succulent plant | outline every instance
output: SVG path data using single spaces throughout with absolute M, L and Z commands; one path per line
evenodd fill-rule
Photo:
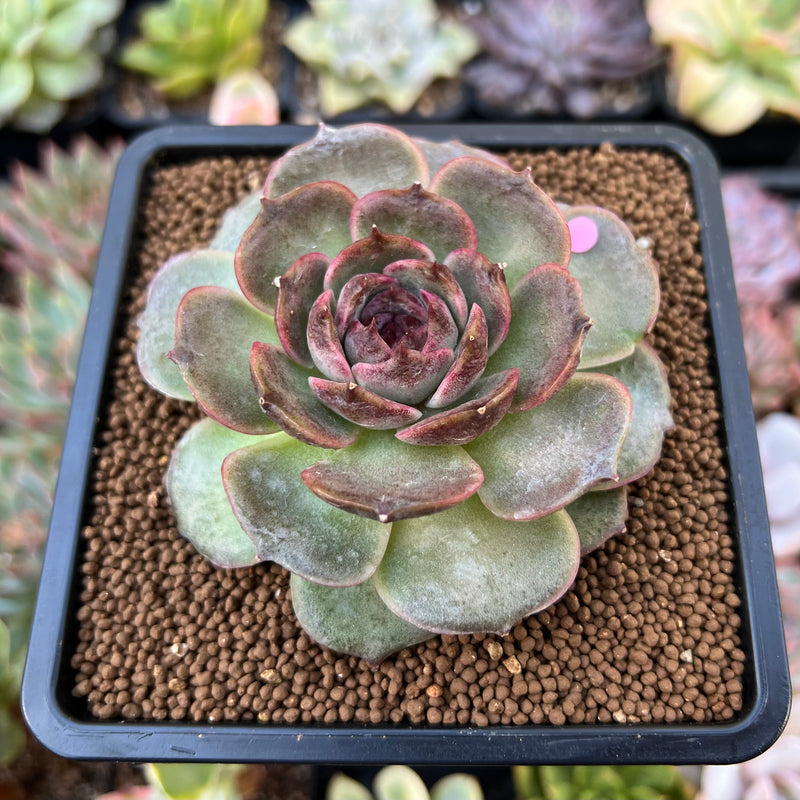
M 10 168 L 11 182 L 0 185 L 0 236 L 9 244 L 2 258 L 2 264 L 13 272 L 32 272 L 48 281 L 56 263 L 66 263 L 79 275 L 88 280 L 93 276 L 108 205 L 108 200 L 116 162 L 122 150 L 122 143 L 113 143 L 104 149 L 86 136 L 75 139 L 68 151 L 62 151 L 50 141 L 42 146 L 39 169 L 35 170 L 18 163 Z
M 662 765 L 596 766 L 518 766 L 512 768 L 516 793 L 519 800 L 571 800 L 576 797 L 585 800 L 640 800 L 644 798 L 663 800 L 688 800 L 692 795 L 690 787 L 675 767 Z M 724 792 L 713 797 L 728 797 Z
M 264 77 L 256 70 L 240 70 L 223 79 L 214 89 L 209 106 L 209 121 L 216 125 L 273 125 L 280 121 L 279 99 L 274 89 Z
M 208 416 L 189 429 L 173 453 L 165 480 L 180 532 L 216 564 L 234 567 L 270 559 L 292 571 L 292 598 L 298 619 L 314 640 L 377 662 L 388 653 L 441 632 L 501 631 L 557 599 L 572 583 L 581 555 L 625 527 L 627 483 L 647 473 L 659 457 L 663 432 L 672 426 L 665 370 L 653 349 L 641 341 L 656 319 L 660 293 L 654 262 L 616 215 L 588 205 L 561 210 L 532 180 L 530 169 L 516 174 L 499 158 L 460 144 L 417 141 L 390 127 L 366 124 L 335 130 L 323 126 L 313 140 L 289 150 L 269 171 L 260 201 L 251 197 L 226 217 L 210 248 L 176 256 L 163 266 L 150 285 L 137 352 L 142 375 L 169 396 L 196 400 Z
M 800 8 L 794 0 L 709 0 L 699 3 L 692 0 L 647 0 L 647 17 L 652 28 L 654 41 L 670 48 L 670 94 L 679 112 L 710 132 L 719 135 L 731 135 L 746 129 L 770 110 L 800 118 Z
M 287 28 L 284 38 L 285 45 L 318 74 L 319 109 L 327 119 L 375 101 L 383 103 L 398 115 L 408 113 L 435 78 L 456 78 L 462 65 L 477 53 L 478 44 L 471 32 L 455 20 L 440 17 L 432 0 L 408 0 L 398 3 L 387 0 L 310 0 L 311 12 L 300 17 Z
M 471 17 L 470 23 L 480 39 L 485 54 L 465 70 L 481 101 L 490 106 L 512 109 L 520 113 L 568 114 L 580 118 L 589 118 L 609 109 L 624 111 L 641 100 L 641 95 L 624 84 L 642 77 L 660 62 L 659 52 L 650 42 L 650 31 L 639 0 L 614 0 L 603 2 L 595 0 L 484 0 L 482 11 Z
M 721 187 L 737 293 L 740 302 L 773 304 L 787 298 L 800 283 L 800 214 L 789 205 L 785 199 L 763 190 L 755 178 L 747 174 L 723 177 Z
M 412 768 L 402 765 L 393 765 L 382 768 L 376 775 L 373 782 L 374 796 L 367 788 L 357 781 L 341 773 L 336 773 L 329 782 L 325 796 L 326 800 L 392 800 L 396 798 L 412 798 L 416 800 L 483 800 L 484 795 L 478 780 L 471 775 L 460 773 L 453 773 L 442 778 L 435 783 L 429 792 L 421 777 Z
M 757 431 L 773 547 L 776 559 L 795 563 L 800 550 L 800 498 L 796 489 L 800 482 L 800 419 L 790 414 L 776 412 L 768 415 L 757 424 Z
M 252 68 L 258 64 L 262 50 L 261 28 L 268 12 L 268 0 L 169 0 L 143 10 L 139 22 L 142 37 L 124 46 L 119 61 L 125 68 L 148 75 L 157 90 L 167 97 L 177 99 L 192 97 L 238 70 Z
M 783 199 L 764 192 L 754 178 L 746 175 L 723 178 L 722 191 L 736 288 L 738 297 L 753 404 L 758 415 L 785 409 L 796 403 L 800 392 L 800 344 L 798 340 L 800 305 L 797 299 L 797 290 L 800 285 L 800 218 Z
M 100 84 L 103 73 L 103 57 L 113 45 L 113 31 L 106 27 L 119 15 L 123 0 L 5 0 L 0 6 L 0 126 L 10 122 L 19 128 L 39 133 L 46 132 L 65 115 L 68 102 L 86 94 Z

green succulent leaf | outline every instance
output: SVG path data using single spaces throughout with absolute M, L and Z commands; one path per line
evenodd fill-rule
M 68 60 L 61 60 L 38 58 L 34 63 L 34 72 L 38 90 L 50 98 L 57 100 L 68 100 L 82 95 L 98 83 L 102 76 L 102 63 L 98 55 L 90 51 L 84 51 L 73 56 Z
M 393 652 L 431 638 L 431 633 L 402 620 L 390 611 L 379 597 L 371 579 L 350 587 L 331 587 L 311 582 L 293 573 L 291 580 L 291 594 L 294 611 L 302 627 L 316 641 L 336 651 L 361 657 L 376 665 Z
M 297 259 L 311 252 L 320 253 L 332 258 L 350 243 L 349 218 L 356 197 L 341 184 L 330 181 L 322 181 L 302 186 L 274 199 L 264 197 L 259 215 L 243 236 L 235 256 L 236 275 L 244 295 L 258 308 L 267 313 L 274 313 L 276 298 L 275 280 L 285 273 Z
M 585 252 L 573 253 L 570 262 L 570 272 L 580 283 L 586 313 L 592 318 L 592 327 L 586 337 L 580 360 L 580 368 L 589 369 L 616 361 L 631 354 L 635 345 L 651 329 L 657 314 L 660 298 L 658 275 L 654 262 L 647 251 L 637 245 L 632 233 L 618 217 L 607 210 L 589 206 L 575 206 L 564 212 L 568 221 L 586 217 L 597 226 L 598 234 L 597 243 Z
M 374 800 L 372 793 L 364 786 L 357 781 L 341 773 L 335 773 L 331 778 L 326 789 L 325 800 Z
M 412 139 L 422 152 L 427 162 L 431 178 L 435 176 L 441 167 L 453 159 L 465 156 L 486 160 L 509 169 L 508 163 L 499 156 L 483 149 L 466 145 L 457 139 L 444 142 L 439 142 L 421 138 Z
M 479 492 L 482 501 L 497 516 L 515 520 L 532 519 L 549 514 L 576 499 L 589 488 L 603 481 L 616 480 L 616 462 L 631 419 L 631 397 L 622 383 L 605 375 L 580 373 L 573 376 L 558 393 L 544 403 L 524 412 L 506 415 L 498 426 L 467 446 L 467 450 L 484 469 L 485 480 Z
M 584 310 L 580 285 L 564 268 L 555 264 L 544 264 L 533 269 L 518 282 L 511 293 L 511 319 L 508 333 L 502 345 L 488 363 L 488 370 L 497 371 L 519 367 L 519 387 L 511 411 L 523 411 L 540 404 L 558 392 L 575 371 L 581 356 L 581 349 L 591 322 Z
M 276 197 L 324 176 L 326 180 L 336 181 L 346 186 L 358 197 L 374 191 L 412 185 L 418 182 L 425 186 L 428 181 L 427 165 L 422 154 L 410 138 L 395 129 L 372 123 L 363 124 L 337 129 L 322 125 L 314 139 L 293 149 L 273 164 L 264 187 L 267 197 Z
M 259 559 L 274 561 L 309 580 L 331 586 L 351 586 L 367 580 L 380 562 L 389 538 L 390 526 L 337 509 L 315 496 L 301 480 L 301 472 L 320 457 L 320 450 L 282 434 L 264 438 L 254 445 L 231 452 L 222 465 L 223 481 L 236 517 L 255 545 Z
M 302 479 L 313 492 L 331 504 L 355 514 L 386 522 L 432 513 L 462 502 L 477 490 L 483 479 L 481 469 L 463 449 L 458 447 L 417 448 L 399 441 L 390 434 L 374 431 L 364 431 L 356 444 L 331 454 L 328 458 L 311 466 L 303 472 Z
M 182 377 L 204 411 L 223 425 L 244 433 L 257 434 L 274 433 L 276 428 L 259 407 L 258 396 L 250 376 L 250 354 L 254 342 L 279 343 L 273 319 L 250 305 L 236 292 L 218 286 L 201 286 L 189 291 L 179 303 L 175 333 L 175 345 L 168 355 L 179 367 Z
M 403 765 L 392 765 L 383 768 L 378 772 L 374 780 L 373 785 L 377 800 L 429 800 L 429 794 L 425 785 L 420 776 L 410 767 Z
M 480 783 L 473 775 L 461 773 L 454 773 L 441 778 L 430 789 L 431 800 L 484 800 L 484 795 Z
M 493 261 L 505 264 L 505 277 L 511 290 L 532 268 L 545 263 L 568 265 L 570 252 L 570 238 L 566 222 L 554 203 L 533 181 L 530 169 L 517 173 L 496 163 L 473 158 L 459 158 L 443 166 L 432 180 L 431 190 L 453 200 L 465 210 L 475 226 L 478 240 L 477 250 Z
M 20 106 L 29 98 L 34 86 L 34 75 L 33 70 L 29 62 L 23 59 L 13 59 L 9 58 L 0 63 L 0 120 L 11 114 L 16 108 Z
M 601 491 L 590 491 L 568 504 L 565 509 L 577 528 L 580 539 L 582 556 L 596 549 L 611 537 L 625 530 L 625 524 L 628 516 L 627 487 L 623 487 Z
M 40 94 L 35 87 L 34 92 L 14 113 L 14 126 L 23 130 L 40 134 L 46 133 L 64 116 L 67 106 L 66 101 L 53 99 Z
M 209 250 L 200 250 L 180 254 L 168 260 L 161 268 L 149 285 L 145 309 L 138 320 L 140 336 L 137 348 L 137 357 L 140 371 L 147 382 L 165 395 L 179 399 L 193 401 L 194 397 L 185 382 L 177 365 L 166 356 L 175 345 L 175 322 L 180 302 L 189 290 L 200 285 L 218 286 L 240 294 L 236 280 L 232 253 Z
M 219 567 L 240 567 L 252 565 L 261 560 L 256 554 L 256 548 L 235 517 L 223 485 L 221 470 L 224 459 L 234 450 L 254 444 L 253 436 L 234 431 L 207 417 L 192 425 L 174 449 L 166 475 L 166 488 L 182 535 L 190 541 L 199 552 Z
M 665 367 L 653 349 L 641 341 L 629 357 L 594 371 L 609 375 L 624 383 L 631 395 L 633 406 L 631 424 L 617 462 L 618 483 L 624 484 L 636 480 L 649 472 L 660 458 L 664 434 L 675 426 L 670 411 L 671 394 Z
M 579 564 L 580 548 L 577 531 L 569 516 L 562 511 L 531 521 L 499 520 L 474 497 L 459 505 L 435 515 L 396 522 L 384 558 L 372 579 L 382 599 L 394 613 L 413 624 L 434 632 L 455 634 L 479 631 L 505 632 L 520 619 L 551 604 L 573 581 Z
M 475 248 L 477 241 L 474 227 L 470 219 L 457 204 L 440 196 L 428 192 L 418 183 L 408 189 L 373 192 L 359 199 L 354 208 L 351 219 L 351 236 L 355 240 L 368 236 L 374 225 L 383 232 L 403 235 L 427 245 L 438 260 L 443 261 L 451 251 L 462 248 Z
M 226 211 L 223 217 L 221 224 L 209 245 L 209 249 L 235 253 L 244 234 L 256 219 L 261 209 L 262 191 L 250 193 L 237 204 Z

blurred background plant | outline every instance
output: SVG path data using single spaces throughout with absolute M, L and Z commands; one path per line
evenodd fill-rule
M 20 676 L 25 655 L 58 466 L 99 242 L 105 217 L 113 170 L 122 145 L 113 145 L 106 151 L 87 138 L 80 138 L 68 154 L 48 145 L 42 152 L 42 174 L 18 165 L 10 183 L 0 186 L 0 234 L 2 266 L 16 275 L 13 304 L 0 304 L 0 550 L 0 732 L 0 762 L 14 757 L 22 741 L 17 708 Z
M 382 103 L 398 116 L 410 111 L 423 93 L 438 78 L 455 78 L 463 65 L 478 52 L 478 42 L 468 29 L 453 19 L 440 15 L 433 0 L 405 0 L 401 3 L 390 0 L 310 0 L 311 11 L 290 23 L 285 33 L 284 43 L 299 59 L 316 73 L 319 109 L 323 117 L 328 118 L 377 102 Z
M 653 30 L 653 40 L 669 49 L 668 95 L 679 113 L 713 134 L 724 135 L 735 134 L 749 127 L 771 110 L 800 119 L 800 5 L 794 0 L 646 0 L 647 18 Z
M 237 71 L 221 81 L 214 88 L 209 107 L 209 121 L 216 125 L 274 125 L 280 121 L 280 110 L 278 96 L 271 84 L 257 71 L 253 69 Z
M 694 788 L 676 767 L 661 765 L 629 766 L 609 766 L 518 766 L 513 768 L 514 783 L 518 800 L 627 800 L 687 800 L 693 796 Z
M 261 28 L 267 15 L 269 0 L 169 0 L 147 7 L 139 17 L 140 37 L 124 46 L 119 61 L 127 69 L 144 74 L 164 96 L 176 99 L 185 99 L 196 95 L 239 70 L 253 68 L 258 64 L 262 54 Z
M 650 43 L 650 30 L 639 0 L 484 0 L 479 11 L 468 16 L 469 23 L 481 42 L 484 54 L 466 69 L 466 75 L 480 100 L 491 109 L 521 114 L 551 115 L 568 114 L 583 120 L 604 113 L 616 114 L 627 112 L 647 99 L 649 89 L 641 80 L 660 63 L 660 52 Z
M 120 12 L 124 0 L 4 0 L 0 5 L 0 127 L 9 123 L 21 129 L 41 133 L 49 131 L 64 115 L 70 102 L 85 95 L 100 85 L 104 72 L 104 59 L 116 40 L 112 24 Z
M 483 800 L 484 795 L 478 780 L 471 775 L 463 773 L 452 773 L 435 782 L 429 790 L 419 774 L 409 767 L 401 765 L 383 767 L 375 777 L 372 784 L 372 792 L 362 784 L 342 773 L 335 774 L 328 783 L 324 800 L 416 800 Z

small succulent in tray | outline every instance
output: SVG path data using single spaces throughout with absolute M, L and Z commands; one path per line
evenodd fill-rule
M 31 272 L 46 280 L 52 280 L 51 271 L 58 262 L 66 263 L 86 280 L 91 280 L 100 244 L 116 162 L 122 148 L 121 144 L 113 144 L 106 151 L 87 136 L 75 140 L 68 153 L 46 142 L 41 149 L 39 171 L 16 164 L 10 168 L 11 181 L 0 189 L 0 234 L 9 245 L 2 258 L 3 265 L 16 274 Z
M 800 394 L 800 233 L 800 216 L 782 197 L 766 193 L 752 176 L 738 175 L 723 178 L 722 191 L 736 287 L 739 303 L 753 404 L 758 415 L 791 408 Z
M 46 133 L 65 115 L 69 102 L 88 93 L 100 84 L 104 69 L 103 59 L 113 45 L 114 35 L 110 25 L 120 13 L 123 0 L 4 0 L 0 7 L 0 126 L 10 123 L 19 128 L 37 133 Z
M 25 741 L 20 727 L 14 725 L 14 714 L 4 714 L 4 706 L 16 706 L 19 683 L 4 680 L 18 669 L 21 677 L 64 434 L 93 275 L 118 146 L 105 151 L 81 138 L 67 155 L 50 146 L 43 151 L 44 175 L 23 166 L 11 171 L 11 183 L 0 186 L 0 236 L 7 246 L 3 266 L 15 271 L 17 305 L 0 304 L 0 485 L 14 490 L 0 492 L 0 761 L 11 754 L 10 744 Z
M 255 67 L 260 60 L 262 49 L 261 28 L 268 12 L 268 0 L 167 0 L 145 9 L 138 20 L 142 37 L 126 45 L 121 54 L 120 63 L 127 69 L 145 74 L 152 81 L 155 88 L 165 96 L 177 100 L 193 97 L 236 71 Z
M 670 48 L 668 87 L 672 100 L 680 113 L 710 132 L 719 135 L 732 135 L 748 128 L 769 111 L 782 113 L 800 119 L 800 5 L 794 0 L 708 0 L 699 3 L 694 0 L 647 0 L 647 16 L 653 31 L 653 41 Z
M 485 54 L 466 69 L 466 75 L 484 105 L 519 114 L 569 115 L 579 118 L 590 118 L 605 112 L 618 113 L 628 111 L 648 99 L 641 79 L 655 68 L 660 60 L 659 52 L 650 42 L 650 31 L 639 0 L 484 0 L 482 10 L 470 17 L 470 24 L 477 34 Z
M 647 473 L 659 458 L 664 431 L 672 426 L 666 371 L 654 350 L 642 341 L 656 319 L 660 294 L 655 264 L 618 217 L 593 205 L 559 209 L 525 171 L 517 173 L 498 157 L 456 142 L 430 143 L 381 125 L 365 124 L 334 130 L 323 126 L 314 140 L 293 148 L 271 166 L 263 191 L 228 213 L 210 248 L 176 256 L 153 278 L 141 322 L 138 361 L 145 378 L 165 395 L 197 401 L 207 416 L 188 430 L 173 453 L 165 480 L 180 532 L 217 565 L 242 566 L 269 559 L 292 571 L 292 598 L 299 621 L 314 640 L 377 661 L 396 650 L 439 633 L 500 632 L 559 598 L 574 580 L 581 556 L 625 526 L 627 484 Z
M 326 119 L 377 102 L 383 103 L 399 116 L 409 112 L 435 78 L 455 78 L 462 65 L 476 54 L 479 45 L 471 32 L 455 20 L 440 17 L 432 0 L 406 0 L 400 3 L 389 0 L 311 0 L 311 13 L 301 16 L 288 27 L 284 39 L 286 46 L 317 74 L 320 111 Z

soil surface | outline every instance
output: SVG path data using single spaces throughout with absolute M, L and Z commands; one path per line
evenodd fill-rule
M 143 383 L 135 363 L 136 318 L 142 309 L 148 280 L 170 255 L 208 243 L 225 208 L 261 183 L 270 164 L 266 158 L 220 158 L 154 167 L 146 180 L 126 292 L 119 313 L 119 336 L 113 349 L 105 415 L 100 420 L 83 530 L 82 587 L 77 615 L 78 639 L 63 669 L 72 671 L 71 692 L 80 714 L 103 720 L 255 721 L 270 725 L 395 723 L 436 726 L 704 723 L 734 720 L 748 701 L 742 690 L 747 657 L 740 647 L 735 545 L 729 530 L 730 487 L 697 223 L 688 176 L 680 160 L 670 153 L 607 146 L 507 154 L 514 169 L 531 166 L 535 180 L 558 201 L 601 204 L 621 216 L 636 235 L 650 240 L 661 277 L 662 306 L 650 341 L 668 367 L 676 428 L 666 436 L 661 463 L 631 487 L 627 530 L 584 559 L 573 588 L 554 606 L 517 624 L 507 635 L 442 636 L 392 655 L 376 669 L 358 658 L 336 654 L 312 642 L 293 617 L 287 572 L 275 563 L 228 571 L 215 569 L 178 535 L 163 485 L 163 471 L 175 442 L 200 414 L 196 406 L 164 398 Z

